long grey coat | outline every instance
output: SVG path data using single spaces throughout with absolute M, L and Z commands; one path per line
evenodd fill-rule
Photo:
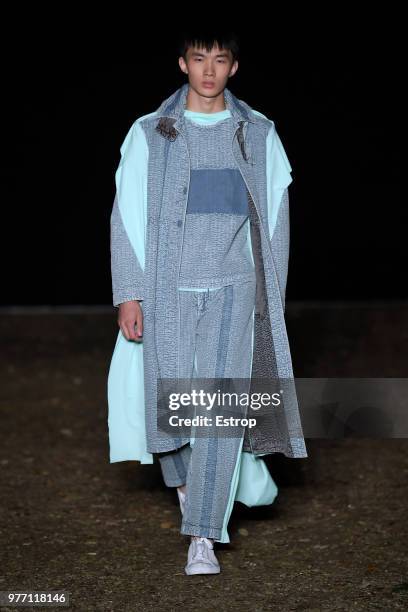
M 190 168 L 187 141 L 185 137 L 184 122 L 188 84 L 184 84 L 162 103 L 156 111 L 142 118 L 140 124 L 145 134 L 148 150 L 147 197 L 147 220 L 144 269 L 136 263 L 132 271 L 135 282 L 132 292 L 141 296 L 144 317 L 143 348 L 145 419 L 147 452 L 154 453 L 175 449 L 190 441 L 190 437 L 175 437 L 157 429 L 157 408 L 158 378 L 177 378 L 179 346 L 179 306 L 178 275 L 183 243 L 183 232 L 189 189 Z M 268 235 L 267 170 L 266 165 L 266 138 L 272 122 L 224 88 L 225 105 L 230 111 L 236 129 L 232 145 L 232 151 L 247 188 L 251 225 L 251 235 L 257 280 L 252 367 L 252 379 L 260 378 L 279 379 L 281 392 L 281 404 L 263 412 L 256 427 L 245 431 L 243 449 L 258 455 L 280 452 L 289 457 L 307 457 L 300 419 L 284 315 L 289 246 L 289 216 L 287 190 L 281 204 L 272 239 Z

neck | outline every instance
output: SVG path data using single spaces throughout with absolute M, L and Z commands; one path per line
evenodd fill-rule
M 199 94 L 189 86 L 189 88 L 186 99 L 186 109 L 195 112 L 200 112 L 209 114 L 226 110 L 226 107 L 224 95 L 224 91 L 221 91 L 216 97 L 206 97 Z

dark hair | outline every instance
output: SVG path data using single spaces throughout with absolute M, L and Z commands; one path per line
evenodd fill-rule
M 239 48 L 240 42 L 239 37 L 236 32 L 224 30 L 220 32 L 216 31 L 194 30 L 194 32 L 188 32 L 184 31 L 179 38 L 178 47 L 179 56 L 183 57 L 185 61 L 188 49 L 193 46 L 201 48 L 205 48 L 208 53 L 216 44 L 221 49 L 232 51 L 233 61 L 238 60 L 239 54 Z

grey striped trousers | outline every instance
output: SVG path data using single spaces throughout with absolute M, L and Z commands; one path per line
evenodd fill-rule
M 202 290 L 196 289 L 180 290 L 181 332 L 180 378 L 250 378 L 250 373 L 256 282 L 255 278 L 225 286 Z M 230 492 L 231 481 L 244 431 L 242 426 L 235 437 L 222 437 L 210 434 L 205 437 L 195 437 L 193 443 L 165 453 L 157 453 L 165 484 L 170 487 L 187 485 L 185 509 L 181 524 L 181 534 L 203 536 L 219 540 Z

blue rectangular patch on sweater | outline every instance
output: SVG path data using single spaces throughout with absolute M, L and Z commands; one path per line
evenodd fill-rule
M 243 180 L 239 170 L 231 168 L 213 169 L 192 169 L 191 172 L 189 195 L 187 206 L 187 213 L 222 213 L 244 215 L 248 215 L 248 202 L 245 182 Z

